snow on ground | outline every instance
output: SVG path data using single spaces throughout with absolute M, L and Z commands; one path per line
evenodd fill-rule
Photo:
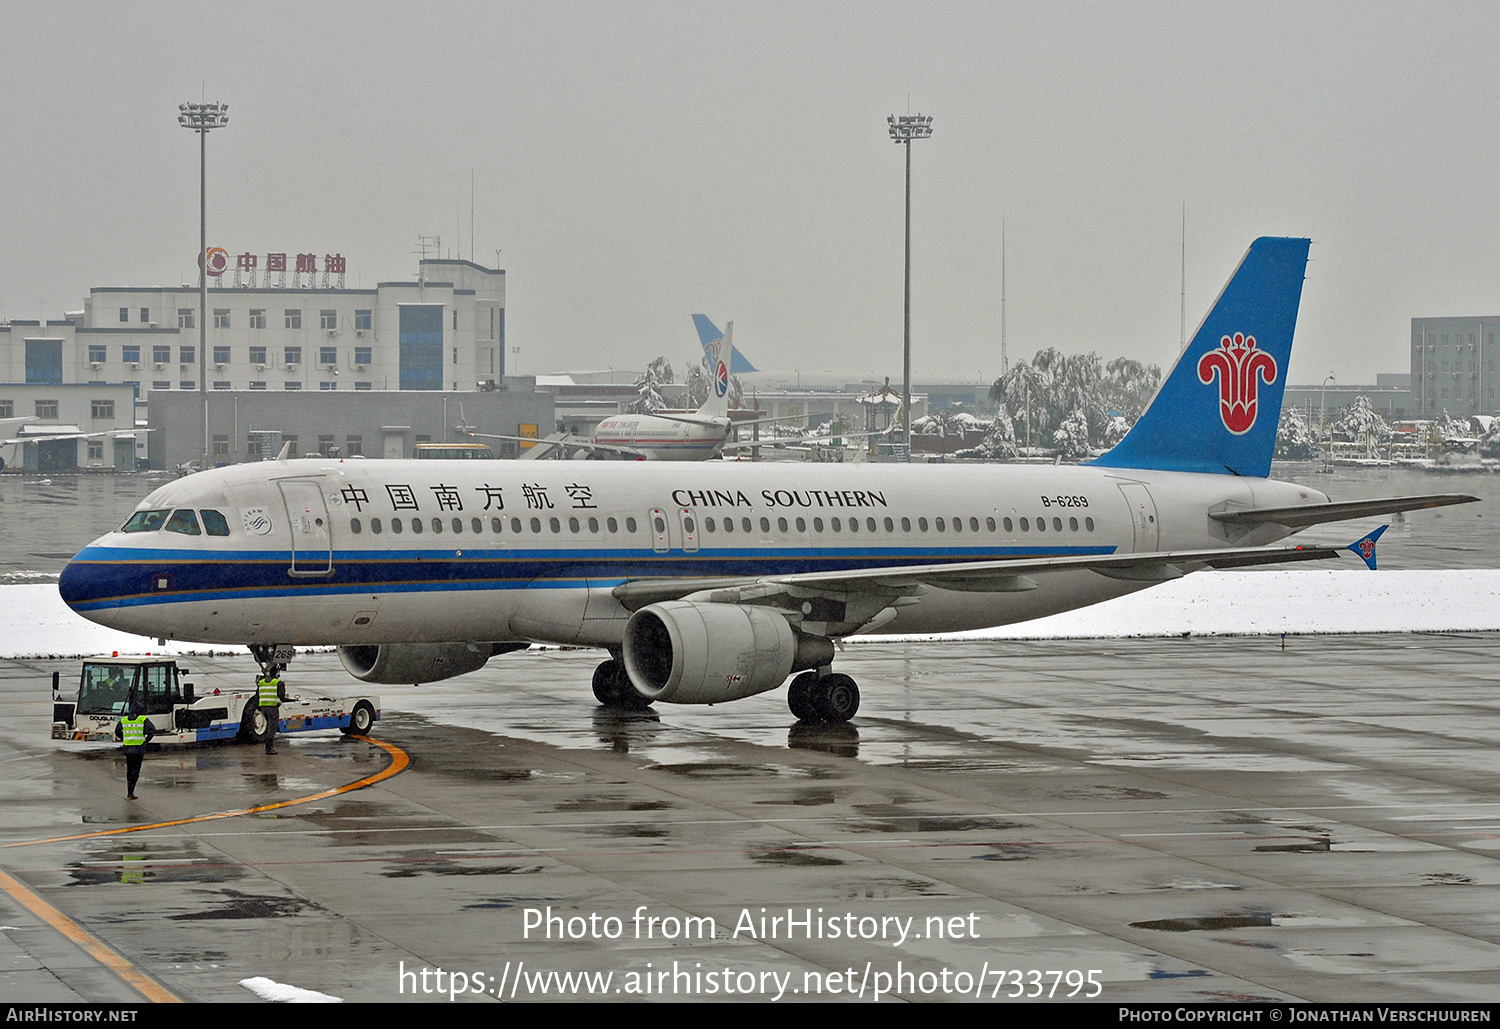
M 1367 572 L 1298 569 L 1248 572 L 1204 572 L 1092 607 L 1029 622 L 940 638 L 1020 639 L 1182 635 L 1280 634 L 1500 630 L 1500 570 Z M 242 653 L 242 648 L 178 644 L 156 647 L 155 641 L 110 630 L 75 615 L 61 601 L 54 584 L 0 587 L 0 624 L 14 627 L 0 636 L 0 657 L 59 657 L 154 651 L 168 653 Z
M 240 985 L 265 1001 L 288 1003 L 342 1003 L 342 999 L 315 991 L 279 983 L 266 977 L 259 976 L 240 980 Z

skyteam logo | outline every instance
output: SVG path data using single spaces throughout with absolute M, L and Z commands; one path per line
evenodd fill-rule
M 1218 348 L 1206 353 L 1197 364 L 1199 382 L 1209 386 L 1218 375 L 1220 396 L 1219 407 L 1221 419 L 1227 430 L 1234 435 L 1243 435 L 1255 426 L 1258 414 L 1258 389 L 1261 382 L 1268 384 L 1276 382 L 1278 371 L 1276 361 L 1270 354 L 1258 348 L 1254 337 L 1237 332 L 1232 336 L 1223 336 Z

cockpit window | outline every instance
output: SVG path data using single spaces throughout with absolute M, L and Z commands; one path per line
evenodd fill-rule
M 205 531 L 210 536 L 226 537 L 230 535 L 228 521 L 222 513 L 211 509 L 204 509 L 200 513 Z
M 135 512 L 122 527 L 121 531 L 126 533 L 156 531 L 162 527 L 167 518 L 169 512 L 165 510 L 148 510 Z
M 187 508 L 173 511 L 165 526 L 166 531 L 180 533 L 193 536 L 200 535 L 200 529 L 195 513 Z

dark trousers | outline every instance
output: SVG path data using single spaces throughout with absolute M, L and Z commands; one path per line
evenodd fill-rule
M 141 772 L 145 747 L 126 747 L 124 751 L 126 759 L 127 793 L 133 795 Z
M 262 708 L 267 720 L 267 732 L 265 744 L 265 753 L 272 753 L 274 749 L 274 743 L 279 726 L 279 705 Z

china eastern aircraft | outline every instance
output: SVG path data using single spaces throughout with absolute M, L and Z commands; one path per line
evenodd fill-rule
M 532 459 L 579 454 L 638 460 L 699 461 L 717 457 L 728 440 L 733 424 L 728 414 L 728 398 L 732 363 L 741 363 L 755 371 L 732 346 L 732 322 L 728 327 L 728 335 L 718 330 L 704 315 L 692 315 L 704 350 L 710 380 L 708 396 L 698 410 L 690 414 L 620 414 L 603 419 L 588 438 L 565 434 L 551 436 L 530 446 L 522 457 Z M 507 436 L 494 438 L 518 439 Z
M 60 576 L 60 594 L 77 613 L 118 630 L 174 640 L 246 645 L 268 666 L 278 647 L 335 645 L 348 672 L 369 683 L 423 683 L 469 672 L 501 653 L 535 643 L 595 646 L 609 654 L 593 675 L 594 695 L 607 706 L 728 702 L 788 685 L 788 706 L 803 721 L 841 722 L 856 713 L 860 690 L 835 667 L 835 641 L 855 633 L 931 633 L 984 628 L 1091 605 L 1196 571 L 1337 557 L 1341 548 L 1267 546 L 1317 523 L 1471 501 L 1455 494 L 1335 503 L 1314 489 L 1268 478 L 1309 245 L 1308 239 L 1261 238 L 1250 249 L 1141 419 L 1115 449 L 1081 466 L 500 462 L 283 459 L 211 470 L 165 485 L 146 498 L 122 526 L 79 551 Z M 1373 553 L 1373 535 L 1355 547 Z

